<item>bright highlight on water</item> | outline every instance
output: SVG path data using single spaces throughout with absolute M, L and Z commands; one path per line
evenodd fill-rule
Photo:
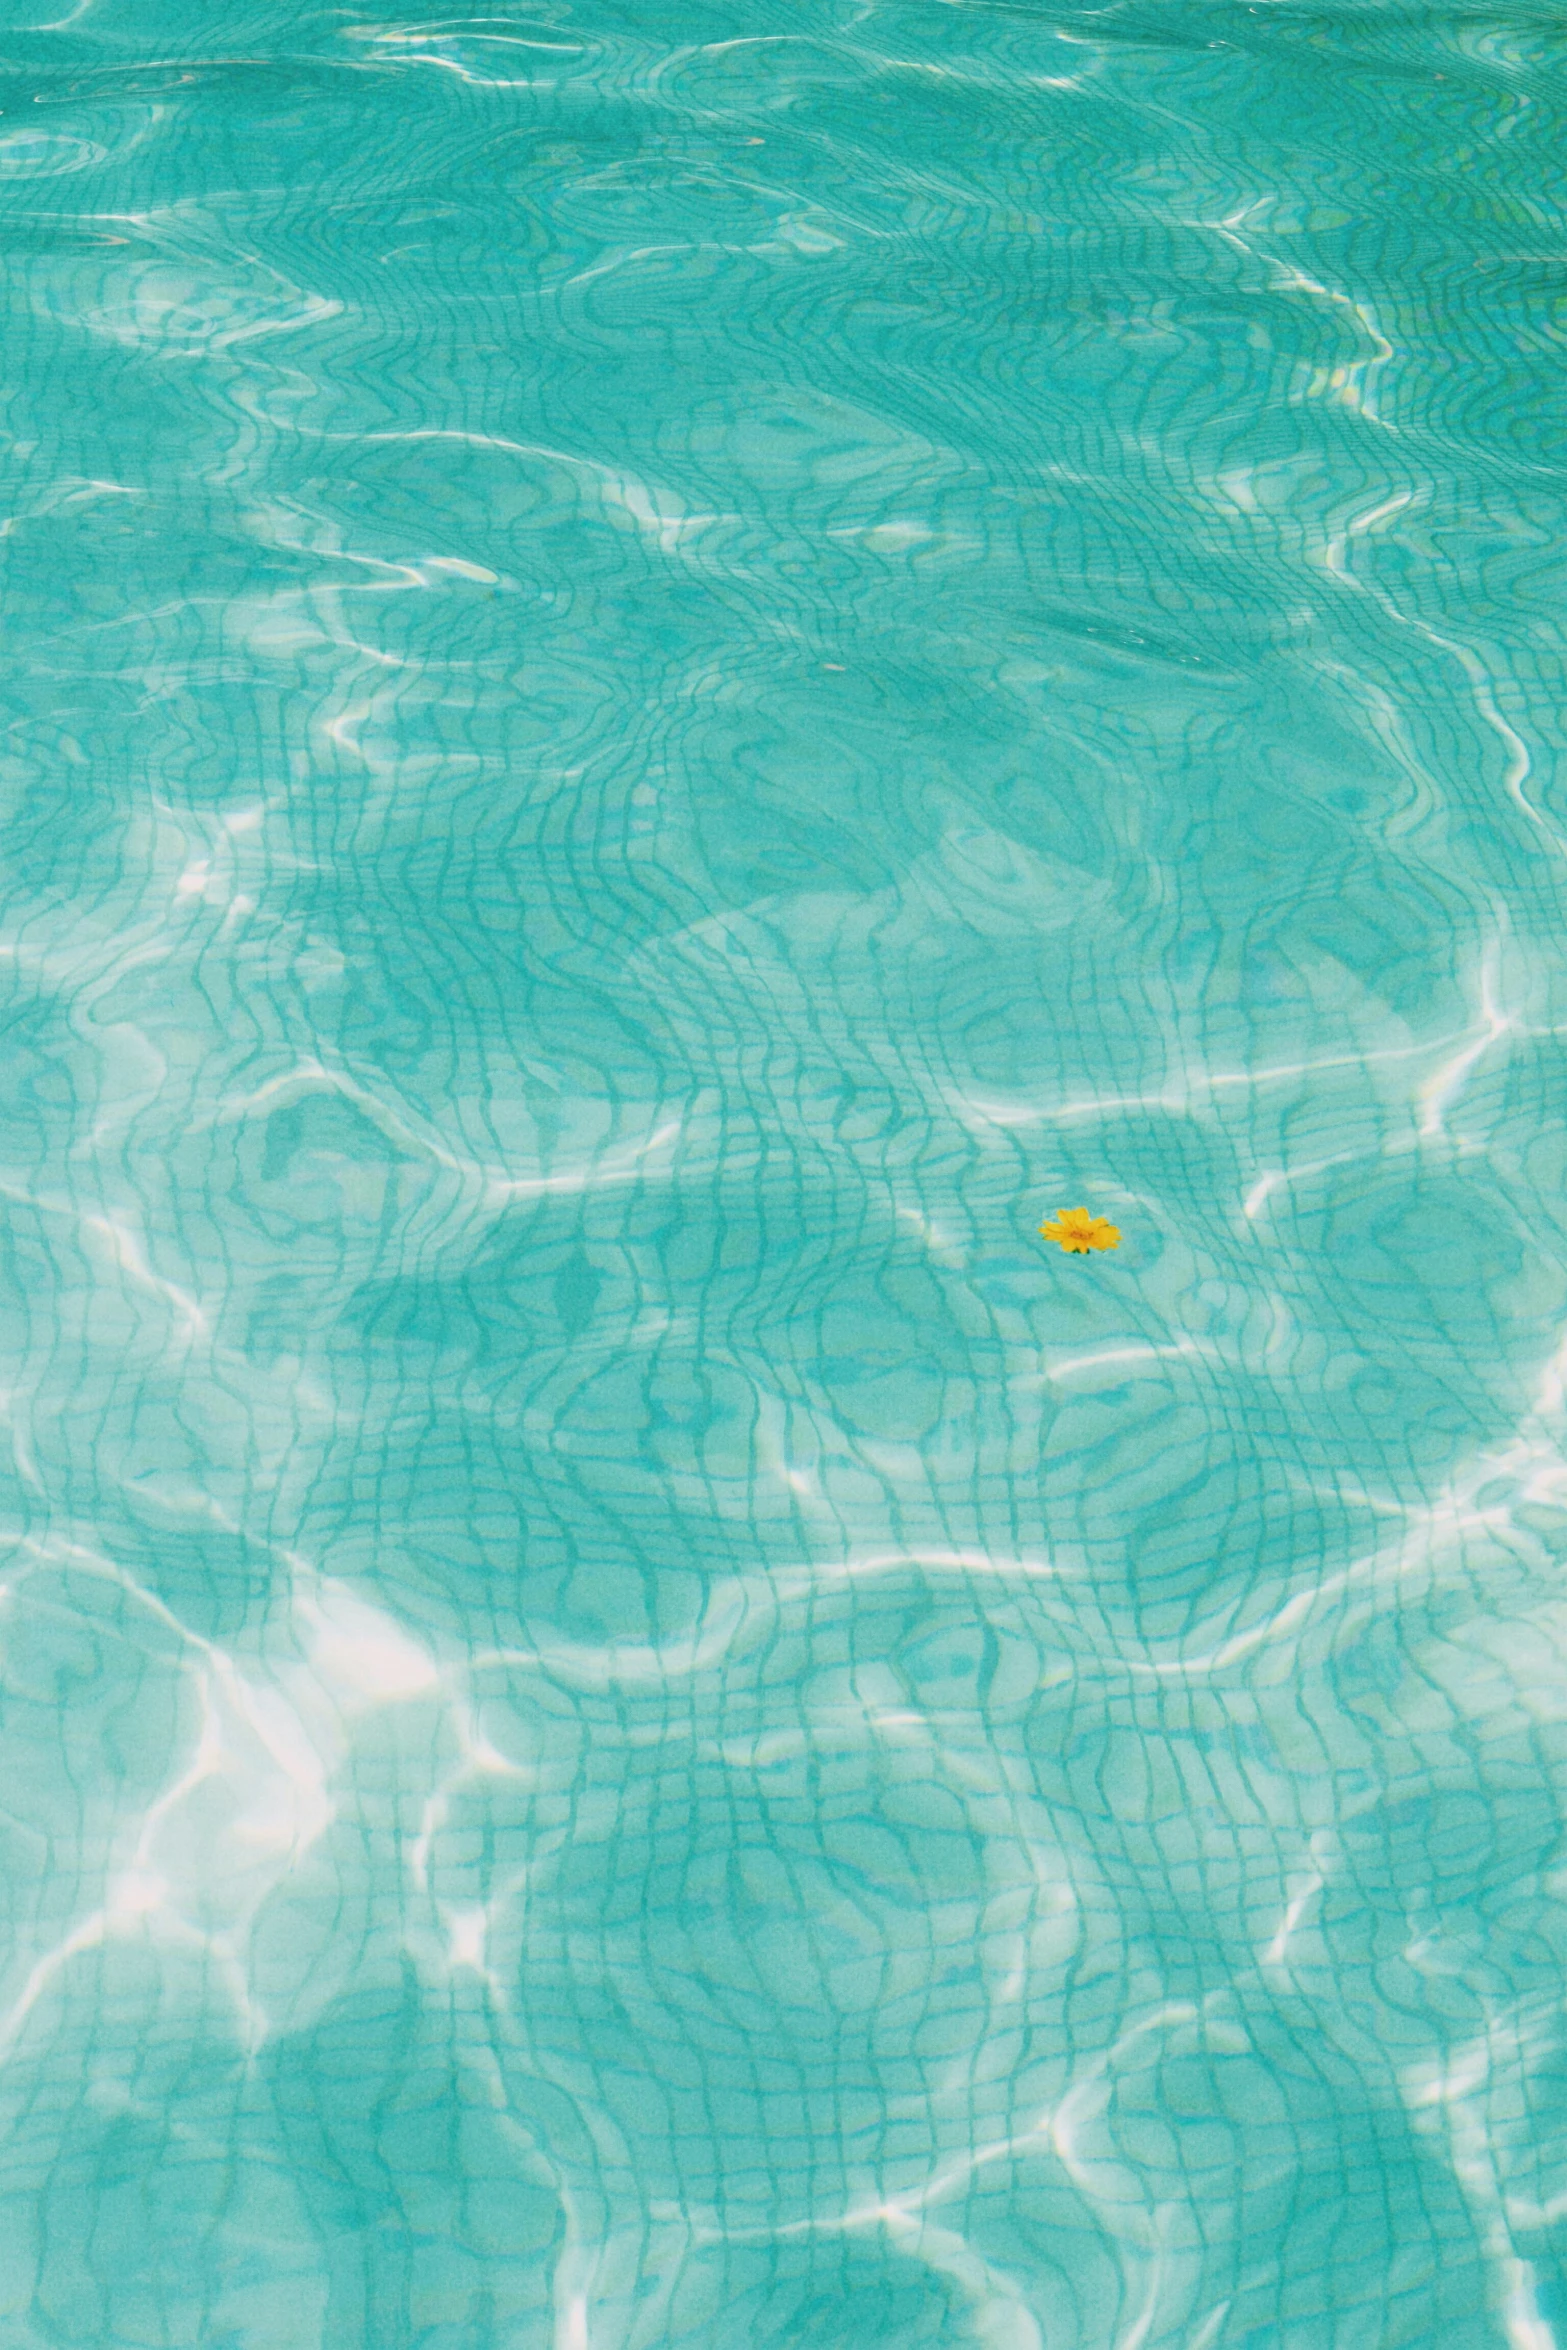
M 569 0 L 395 19 L 307 0 L 13 0 L 0 49 L 5 310 L 0 923 L 0 1896 L 0 2350 L 1567 2350 L 1567 1350 L 1563 721 L 1564 25 L 1550 11 L 1234 0 L 796 0 Z

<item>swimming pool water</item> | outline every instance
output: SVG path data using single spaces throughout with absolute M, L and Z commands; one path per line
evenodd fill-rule
M 1320 1 L 550 0 L 382 21 L 359 1 L 7 0 L 0 66 L 4 319 L 0 1014 L 0 2350 L 1556 2350 L 1567 2341 L 1567 1345 L 1563 712 L 1564 23 L 1557 9 Z M 1079 1203 L 1121 1226 L 1114 1255 L 1066 1258 L 1036 1228 Z

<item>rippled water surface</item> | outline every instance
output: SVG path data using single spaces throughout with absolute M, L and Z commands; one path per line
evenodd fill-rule
M 1567 16 L 1555 5 L 566 0 L 382 22 L 359 1 L 7 0 L 1 49 L 0 1468 L 0 2345 L 17 2350 L 1547 2350 L 1567 2344 L 1567 1178 L 1563 731 Z M 1079 1202 L 1122 1227 L 1116 1254 L 1066 1258 L 1035 1227 Z

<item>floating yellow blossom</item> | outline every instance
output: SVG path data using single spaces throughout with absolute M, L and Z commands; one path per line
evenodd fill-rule
M 1117 1248 L 1121 1237 L 1119 1229 L 1102 1216 L 1093 1216 L 1086 1209 L 1079 1207 L 1060 1212 L 1055 1220 L 1046 1222 L 1039 1228 L 1042 1237 L 1055 1242 L 1067 1253 L 1086 1253 Z

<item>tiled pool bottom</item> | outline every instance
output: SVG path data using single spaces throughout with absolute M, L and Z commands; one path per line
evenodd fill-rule
M 0 52 L 0 218 L 6 249 L 0 1079 L 0 2350 L 1567 2350 L 1564 1305 L 1561 94 L 1546 20 L 1323 6 L 574 5 L 386 22 L 351 8 L 16 0 Z M 1121 1229 L 1115 1252 L 1066 1257 L 1037 1227 L 1079 1204 Z

